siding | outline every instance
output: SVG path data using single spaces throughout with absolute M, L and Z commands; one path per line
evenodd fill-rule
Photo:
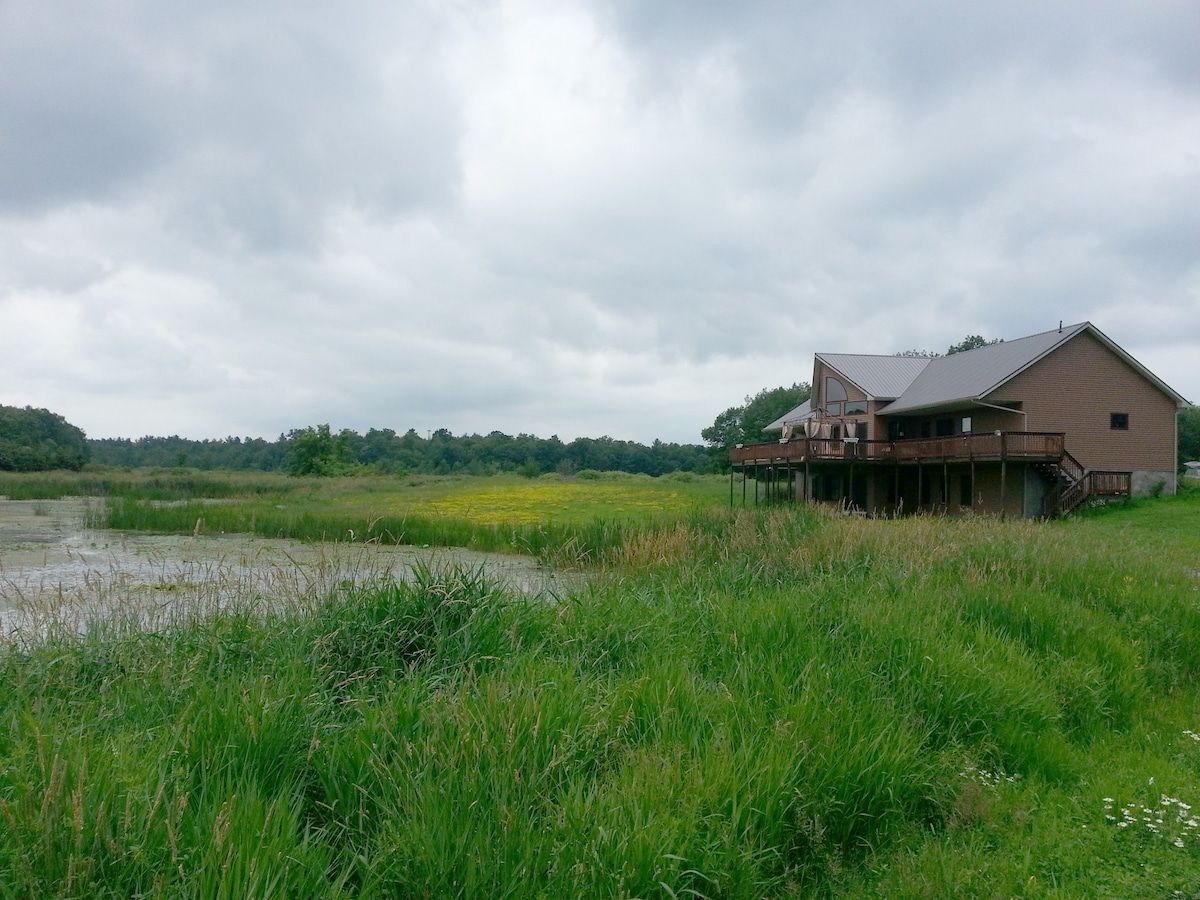
M 1175 402 L 1085 331 L 988 396 L 988 402 L 1020 401 L 1027 416 L 1027 431 L 1066 432 L 1067 449 L 1088 468 L 1130 471 L 1139 470 L 1173 472 L 1176 467 L 1175 428 L 1176 410 Z M 1116 411 L 1129 414 L 1129 430 L 1115 430 L 1110 427 L 1110 414 Z

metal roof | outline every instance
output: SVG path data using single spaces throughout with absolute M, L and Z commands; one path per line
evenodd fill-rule
M 813 417 L 814 413 L 811 408 L 811 401 L 809 400 L 794 408 L 763 428 L 762 431 L 780 430 L 786 425 L 797 423 Z
M 901 396 L 909 386 L 933 360 L 923 357 L 829 353 L 820 353 L 815 357 L 860 388 L 870 399 L 883 400 L 892 400 Z
M 887 414 L 922 410 L 981 398 L 1009 380 L 1054 349 L 1090 327 L 1087 322 L 933 359 L 925 369 L 887 410 Z

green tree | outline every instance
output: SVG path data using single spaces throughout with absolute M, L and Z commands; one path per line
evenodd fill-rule
M 307 475 L 330 476 L 350 473 L 358 468 L 350 445 L 354 433 L 344 428 L 335 438 L 332 434 L 329 424 L 322 424 L 315 428 L 310 427 L 292 432 L 289 436 L 291 455 L 288 468 L 291 475 Z
M 952 345 L 947 349 L 946 356 L 1003 342 L 1002 339 L 998 339 L 988 340 L 979 335 L 968 335 L 960 342 Z
M 1190 407 L 1180 411 L 1178 415 L 1178 458 L 1180 466 L 1187 461 L 1200 460 L 1200 408 Z
M 84 432 L 60 416 L 45 409 L 24 408 L 0 406 L 0 470 L 17 471 L 40 471 L 58 469 L 79 470 L 89 459 L 89 446 Z
M 785 413 L 811 398 L 811 386 L 807 383 L 796 383 L 789 387 L 765 388 L 752 397 L 747 396 L 743 405 L 728 408 L 716 417 L 712 426 L 701 430 L 701 436 L 715 455 L 719 455 L 729 448 L 739 443 L 756 443 L 768 439 L 763 431 L 764 427 Z

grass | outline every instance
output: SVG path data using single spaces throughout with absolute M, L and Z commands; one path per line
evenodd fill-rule
M 619 473 L 582 472 L 573 479 L 551 474 L 532 480 L 515 476 L 367 476 L 340 478 L 293 478 L 272 475 L 151 473 L 107 477 L 58 475 L 0 477 L 0 492 L 17 499 L 103 494 L 107 503 L 91 516 L 91 526 L 163 533 L 245 533 L 310 541 L 366 542 L 463 547 L 483 551 L 523 553 L 562 562 L 591 563 L 622 545 L 633 534 L 682 517 L 704 515 L 704 511 L 727 502 L 727 481 L 721 477 L 678 473 L 657 478 Z
M 200 613 L 153 631 L 120 619 L 0 653 L 0 896 L 611 897 L 1166 897 L 1200 893 L 1200 837 L 1186 816 L 1200 801 L 1200 533 L 1200 495 L 1190 494 L 1048 524 L 923 518 L 879 522 L 791 510 L 647 516 L 609 547 L 588 586 L 562 598 L 514 595 L 473 569 L 418 569 L 411 584 L 378 577 L 343 582 L 283 610 L 246 603 Z

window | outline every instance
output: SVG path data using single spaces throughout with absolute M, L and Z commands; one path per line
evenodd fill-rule
M 888 440 L 893 441 L 902 439 L 903 433 L 900 420 L 892 420 L 888 422 Z
M 848 398 L 845 388 L 839 380 L 833 377 L 826 377 L 825 382 L 825 399 L 827 403 L 830 401 L 844 401 Z
M 946 419 L 938 419 L 936 422 L 936 435 L 939 437 L 948 436 L 953 434 L 953 419 L 944 418 Z
M 1110 413 L 1110 428 L 1116 430 L 1129 430 L 1129 418 L 1127 413 Z
M 855 423 L 855 436 L 860 440 L 867 440 L 867 422 L 860 421 Z
M 841 425 L 835 424 L 831 426 L 830 437 L 831 440 L 840 440 L 842 435 Z
M 867 411 L 867 405 L 866 401 L 849 401 L 844 404 L 843 411 L 845 415 L 858 414 L 865 414 Z
M 842 415 L 842 402 L 831 402 L 826 404 L 826 411 L 828 415 L 834 416 L 838 416 Z
M 964 416 L 961 420 L 961 433 L 966 434 L 972 433 L 972 416 Z

